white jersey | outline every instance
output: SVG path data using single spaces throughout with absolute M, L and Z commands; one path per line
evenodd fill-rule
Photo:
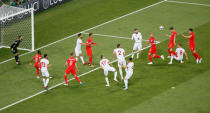
M 136 33 L 138 34 L 134 33 L 133 32 L 132 39 L 133 41 L 134 39 L 135 43 L 142 43 L 142 36 L 140 32 Z
M 100 66 L 104 69 L 106 69 L 110 68 L 109 61 L 108 59 L 102 59 L 100 62 Z
M 127 71 L 129 72 L 133 72 L 134 64 L 133 62 L 129 62 L 127 65 Z
M 178 48 L 177 47 L 176 52 L 178 56 L 178 59 L 181 60 L 183 59 L 183 55 L 185 52 L 186 51 L 182 48 Z
M 76 48 L 75 49 L 77 50 L 81 50 L 81 47 L 82 39 L 78 38 L 76 44 Z
M 48 68 L 49 62 L 46 58 L 42 58 L 44 59 L 41 59 L 40 64 L 41 62 L 41 71 L 48 71 L 47 66 Z
M 121 48 L 117 48 L 115 49 L 114 50 L 115 55 L 116 54 L 118 61 L 125 61 L 125 55 L 124 57 L 125 51 L 125 50 Z

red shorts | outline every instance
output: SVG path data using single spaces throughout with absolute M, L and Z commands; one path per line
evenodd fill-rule
M 67 68 L 65 72 L 67 74 L 71 73 L 72 75 L 76 75 L 76 73 L 75 69 L 73 69 Z
M 168 44 L 168 48 L 169 48 L 173 49 L 174 47 L 174 43 L 170 43 Z
M 195 45 L 191 45 L 189 46 L 190 50 L 190 51 L 194 51 L 195 49 Z
M 92 56 L 92 49 L 90 48 L 86 48 L 87 56 Z
M 37 63 L 35 63 L 34 66 L 36 69 L 41 69 L 41 64 Z
M 156 48 L 150 48 L 150 49 L 149 53 L 154 54 L 156 54 Z

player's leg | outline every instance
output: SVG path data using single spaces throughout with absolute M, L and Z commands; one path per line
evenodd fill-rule
M 44 72 L 46 73 L 45 76 L 46 74 L 45 79 L 46 79 L 45 82 L 44 86 L 47 90 L 47 88 L 49 81 L 49 72 L 48 71 Z
M 14 50 L 14 52 L 16 64 L 20 64 L 18 51 L 16 50 Z
M 104 72 L 106 84 L 107 88 L 108 87 L 110 86 L 108 76 L 108 70 L 105 69 Z
M 200 58 L 199 54 L 195 51 L 195 47 L 192 47 L 190 48 L 191 52 L 195 58 L 197 63 L 201 63 L 202 59 L 203 58 Z
M 170 48 L 170 52 L 172 56 L 172 54 L 176 57 L 178 57 L 177 53 L 174 51 L 173 52 L 173 48 Z
M 137 43 L 134 43 L 133 49 L 132 52 L 132 59 L 134 57 L 135 53 L 135 52 L 137 49 Z
M 130 72 L 127 71 L 126 74 L 124 81 L 125 88 L 124 89 L 124 90 L 128 90 L 128 80 L 132 75 L 134 73 Z
M 174 57 L 175 59 L 174 55 L 171 55 L 170 60 L 171 61 L 167 64 L 172 64 L 173 62 Z
M 67 76 L 70 72 L 69 68 L 68 70 L 67 68 L 64 75 L 65 84 L 63 85 L 68 86 L 68 80 Z
M 168 52 L 169 54 L 168 58 L 172 57 L 171 56 L 170 48 L 168 48 Z
M 38 66 L 34 67 L 36 68 L 37 75 L 37 79 L 39 79 L 39 67 Z
M 148 64 L 152 64 L 152 55 L 151 57 L 152 53 L 151 55 L 151 49 L 148 54 L 149 62 Z
M 138 50 L 137 55 L 137 59 L 139 59 L 139 54 L 140 56 L 142 48 L 142 44 L 140 43 L 138 43 L 138 48 L 137 46 Z
M 114 67 L 110 67 L 106 70 L 113 72 L 114 72 L 114 81 L 117 82 L 118 82 L 117 77 L 117 71 Z
M 123 80 L 123 76 L 122 67 L 120 64 L 122 64 L 122 62 L 118 62 L 118 66 L 120 75 L 121 76 L 121 80 Z
M 83 56 L 81 50 L 79 56 L 80 54 L 80 58 L 82 62 L 82 64 L 86 64 L 84 61 Z

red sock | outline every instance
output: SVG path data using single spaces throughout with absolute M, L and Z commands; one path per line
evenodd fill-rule
M 92 64 L 92 56 L 90 56 L 89 59 L 89 63 Z
M 154 58 L 160 58 L 162 56 L 156 55 L 155 54 Z
M 75 79 L 80 83 L 80 79 L 75 75 Z
M 193 54 L 195 58 L 200 60 L 200 58 L 198 54 L 199 53 L 194 52 L 196 53 L 193 53 Z
M 39 77 L 39 69 L 37 67 L 36 71 L 37 69 L 37 77 Z
M 148 55 L 150 63 L 151 61 L 152 63 L 152 59 L 151 55 Z
M 169 47 L 169 50 L 168 48 L 169 56 L 171 56 L 171 52 Z
M 176 52 L 172 50 L 171 53 L 177 57 L 178 57 Z
M 66 73 L 64 77 L 65 79 L 65 84 L 68 84 L 67 76 Z

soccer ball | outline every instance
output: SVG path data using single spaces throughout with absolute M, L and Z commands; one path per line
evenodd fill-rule
M 160 26 L 160 30 L 164 30 L 164 26 Z

